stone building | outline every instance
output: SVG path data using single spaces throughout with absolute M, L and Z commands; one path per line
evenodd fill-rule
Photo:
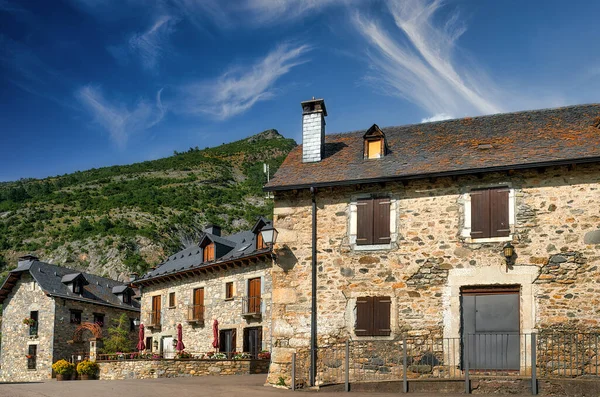
M 92 353 L 106 335 L 106 330 L 112 319 L 118 318 L 124 313 L 129 318 L 132 343 L 137 339 L 137 332 L 133 321 L 139 319 L 139 303 L 132 298 L 134 291 L 129 287 L 117 281 L 43 262 L 31 255 L 20 258 L 17 268 L 11 271 L 0 289 L 0 303 L 3 304 L 0 380 L 7 381 L 28 381 L 48 379 L 52 377 L 52 363 L 61 359 L 71 360 L 73 356 L 84 357 Z
M 199 242 L 171 256 L 163 263 L 133 283 L 141 289 L 141 302 L 143 309 L 141 320 L 146 330 L 146 346 L 153 351 L 162 353 L 165 358 L 172 358 L 176 355 L 177 326 L 181 323 L 185 351 L 198 356 L 216 350 L 213 346 L 213 327 L 216 319 L 218 326 L 219 351 L 227 354 L 245 352 L 255 356 L 264 349 L 269 349 L 271 344 L 271 287 L 272 248 L 262 240 L 261 230 L 271 225 L 270 221 L 260 217 L 252 229 L 223 237 L 219 226 L 210 226 L 206 228 Z
M 395 341 L 411 335 L 457 338 L 485 332 L 528 333 L 549 330 L 600 330 L 600 114 L 599 104 L 512 113 L 386 128 L 375 125 L 364 131 L 325 135 L 325 102 L 319 99 L 303 102 L 303 144 L 292 151 L 264 190 L 275 192 L 274 225 L 280 233 L 275 249 L 278 259 L 273 269 L 273 351 L 269 382 L 276 383 L 280 376 L 289 377 L 291 353 L 305 353 L 310 347 L 311 325 L 312 199 L 316 205 L 317 347 L 341 341 Z

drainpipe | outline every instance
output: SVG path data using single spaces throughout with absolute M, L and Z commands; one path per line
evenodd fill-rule
M 317 246 L 317 217 L 316 194 L 316 188 L 312 187 L 310 189 L 312 201 L 312 280 L 312 286 L 311 301 L 312 305 L 311 310 L 311 358 L 310 375 L 309 380 L 310 386 L 315 386 L 316 372 L 317 339 Z

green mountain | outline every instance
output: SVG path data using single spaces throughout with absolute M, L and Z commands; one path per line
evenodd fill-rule
M 266 180 L 263 170 L 263 163 L 269 164 L 272 175 L 296 143 L 291 139 L 286 139 L 275 130 L 268 130 L 243 140 L 201 150 L 197 147 L 167 158 L 128 165 L 100 168 L 38 180 L 30 179 L 0 184 L 0 281 L 15 264 L 19 256 L 33 252 L 43 260 L 113 278 L 122 277 L 131 272 L 144 273 L 151 266 L 163 260 L 167 256 L 196 240 L 204 224 L 213 223 L 220 225 L 226 234 L 250 227 L 258 215 L 271 215 L 273 201 L 265 198 L 262 187 Z

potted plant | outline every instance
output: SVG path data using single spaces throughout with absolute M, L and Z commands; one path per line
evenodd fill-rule
M 265 350 L 265 351 L 258 353 L 258 359 L 269 360 L 270 360 L 271 356 L 271 354 L 270 352 Z
M 93 379 L 99 370 L 99 365 L 94 361 L 85 360 L 80 362 L 77 366 L 77 372 L 80 376 L 80 380 L 86 380 Z
M 184 351 L 182 350 L 176 354 L 176 358 L 179 359 L 188 359 L 192 358 L 192 354 Z
M 35 321 L 36 322 L 33 318 L 24 318 L 23 320 L 23 324 L 28 325 L 26 326 L 31 326 L 35 325 Z
M 52 368 L 55 372 L 57 381 L 69 380 L 75 368 L 75 365 L 63 359 L 52 364 Z

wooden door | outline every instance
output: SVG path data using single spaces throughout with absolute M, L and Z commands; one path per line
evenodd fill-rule
M 198 288 L 194 290 L 193 299 L 193 311 L 194 319 L 199 320 L 203 320 L 204 312 L 204 288 Z
M 244 329 L 243 352 L 249 353 L 252 358 L 256 358 L 261 351 L 262 347 L 262 327 L 249 327 Z
M 159 325 L 160 324 L 161 304 L 161 296 L 159 295 L 157 296 L 153 296 L 152 299 L 152 307 L 151 320 L 151 324 L 155 325 Z
M 249 291 L 248 295 L 249 299 L 248 306 L 249 304 L 249 313 L 260 313 L 261 303 L 261 279 L 259 278 L 249 279 L 248 285 Z
M 163 357 L 166 359 L 171 359 L 175 358 L 175 350 L 173 342 L 174 342 L 174 338 L 172 337 L 163 337 L 162 340 L 162 349 Z

